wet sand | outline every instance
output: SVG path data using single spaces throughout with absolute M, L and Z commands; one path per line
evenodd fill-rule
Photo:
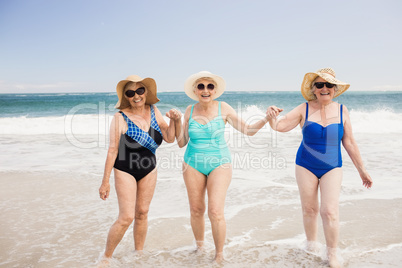
M 98 198 L 99 177 L 86 174 L 46 171 L 42 172 L 0 172 L 0 193 L 2 220 L 0 224 L 0 267 L 92 267 L 104 248 L 107 232 L 117 215 L 117 204 L 114 192 L 106 203 Z M 288 204 L 285 199 L 273 205 L 262 204 L 237 210 L 232 203 L 237 193 L 229 191 L 227 205 L 227 239 L 225 247 L 226 260 L 223 267 L 325 267 L 325 262 L 318 257 L 304 252 L 301 245 L 304 238 L 300 206 L 297 202 Z M 345 267 L 397 267 L 402 261 L 402 232 L 400 226 L 402 219 L 402 199 L 366 199 L 360 200 L 340 201 L 341 225 L 339 247 L 341 251 Z M 184 206 L 176 216 L 163 217 L 163 211 L 158 210 L 158 204 L 164 201 L 164 191 L 171 191 L 164 186 L 167 181 L 159 181 L 149 216 L 149 230 L 143 255 L 133 254 L 133 243 L 131 227 L 114 253 L 118 266 L 165 267 L 210 267 L 214 251 L 209 221 L 206 216 L 206 245 L 205 252 L 201 254 L 194 253 L 194 243 L 189 219 L 188 204 L 180 204 L 186 201 L 184 187 L 178 187 L 177 193 L 185 196 L 176 200 L 171 200 L 167 207 Z M 254 199 L 263 199 L 278 191 L 277 187 L 256 188 Z M 319 237 L 320 242 L 324 243 L 322 228 Z M 286 195 L 278 195 L 278 198 L 286 199 Z M 177 184 L 183 183 L 178 179 Z M 292 195 L 298 192 L 293 190 Z

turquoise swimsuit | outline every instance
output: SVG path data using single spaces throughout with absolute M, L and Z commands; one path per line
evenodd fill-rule
M 188 131 L 189 135 L 189 140 L 184 157 L 184 161 L 193 168 L 207 176 L 216 168 L 226 163 L 231 163 L 231 157 L 229 149 L 224 138 L 225 124 L 221 115 L 221 102 L 219 102 L 218 116 L 212 120 L 205 124 L 201 124 L 193 119 L 192 117 L 194 106 L 192 106 L 189 121 Z

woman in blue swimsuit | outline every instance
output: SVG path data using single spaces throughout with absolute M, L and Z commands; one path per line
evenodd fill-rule
M 147 217 L 150 204 L 155 188 L 157 176 L 155 151 L 164 139 L 168 144 L 175 140 L 175 122 L 180 116 L 179 111 L 171 110 L 166 115 L 171 118 L 169 127 L 154 104 L 159 101 L 156 94 L 157 90 L 155 81 L 151 78 L 143 79 L 136 75 L 132 75 L 118 83 L 116 89 L 119 100 L 116 106 L 120 111 L 114 115 L 110 129 L 110 143 L 106 161 L 102 184 L 99 190 L 100 198 L 106 201 L 110 192 L 109 178 L 112 170 L 114 168 L 115 187 L 119 205 L 119 217 L 110 229 L 102 262 L 108 262 L 108 258 L 111 258 L 115 249 L 134 219 L 134 234 L 135 250 L 143 250 L 147 229 Z
M 208 195 L 208 215 L 211 222 L 212 232 L 215 245 L 215 261 L 220 263 L 223 259 L 223 250 L 226 233 L 226 225 L 224 215 L 224 206 L 227 190 L 231 181 L 232 173 L 231 155 L 224 137 L 225 126 L 227 122 L 239 131 L 247 135 L 253 135 L 265 125 L 268 120 L 267 116 L 252 125 L 246 124 L 228 103 L 215 101 L 225 90 L 225 81 L 219 76 L 203 71 L 190 76 L 185 83 L 185 93 L 198 103 L 188 106 L 185 112 L 183 128 L 180 123 L 176 123 L 176 137 L 180 148 L 187 146 L 184 157 L 183 170 L 183 175 L 187 190 L 189 200 L 191 217 L 191 225 L 198 249 L 203 248 L 205 227 L 204 214 L 206 209 L 205 196 L 206 191 Z
M 335 79 L 335 72 L 330 68 L 325 68 L 311 73 L 307 73 L 304 78 L 301 91 L 303 96 L 307 101 L 294 109 L 284 117 L 277 120 L 276 116 L 283 110 L 273 106 L 268 108 L 271 118 L 269 122 L 272 128 L 280 132 L 287 132 L 299 125 L 302 129 L 303 138 L 296 157 L 296 179 L 298 184 L 302 206 L 304 227 L 307 239 L 309 250 L 313 250 L 317 239 L 317 220 L 319 211 L 322 219 L 327 248 L 328 260 L 331 267 L 340 267 L 336 256 L 336 252 L 339 236 L 339 196 L 341 188 L 342 174 L 341 142 L 347 151 L 359 173 L 365 187 L 370 188 L 373 182 L 365 168 L 356 142 L 352 133 L 352 128 L 347 108 L 333 101 L 333 99 L 340 95 L 348 89 L 350 85 Z M 318 201 L 318 188 L 321 193 L 321 208 Z

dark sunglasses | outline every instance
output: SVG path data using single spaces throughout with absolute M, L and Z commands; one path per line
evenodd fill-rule
M 313 85 L 317 88 L 320 89 L 324 87 L 324 85 L 328 88 L 332 88 L 336 85 L 334 84 L 332 84 L 328 82 L 317 82 Z
M 197 85 L 198 90 L 203 90 L 205 89 L 205 85 L 201 83 Z M 215 87 L 214 85 L 210 83 L 210 84 L 207 85 L 207 89 L 209 90 L 213 90 Z
M 135 94 L 142 95 L 145 93 L 145 88 L 143 87 L 142 87 L 138 88 L 138 89 L 134 91 L 135 90 L 127 90 L 125 93 L 126 97 L 131 98 L 132 96 L 133 98 Z

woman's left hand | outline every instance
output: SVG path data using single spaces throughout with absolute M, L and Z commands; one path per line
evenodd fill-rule
M 279 108 L 275 106 L 271 106 L 269 107 L 268 108 L 266 114 L 266 118 L 269 120 L 275 118 L 279 115 L 279 113 L 283 111 L 283 109 L 281 108 Z
M 370 189 L 372 187 L 373 181 L 370 176 L 367 172 L 365 172 L 361 175 L 362 183 L 363 181 L 363 186 L 367 188 L 368 189 Z
M 172 120 L 176 121 L 181 120 L 182 115 L 180 111 L 176 109 L 172 109 L 166 113 L 166 116 Z

